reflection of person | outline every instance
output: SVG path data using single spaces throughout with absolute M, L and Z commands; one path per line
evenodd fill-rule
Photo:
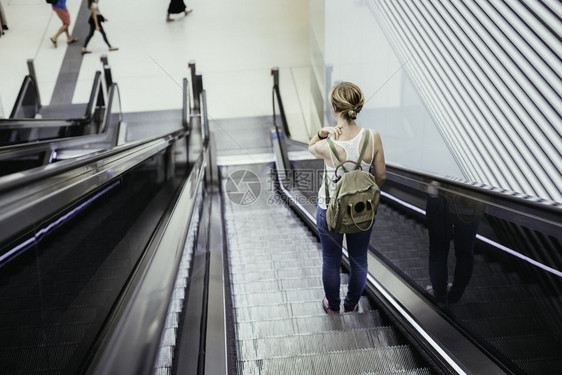
M 66 6 L 66 0 L 59 0 L 51 6 L 52 8 L 63 23 L 61 27 L 54 36 L 50 38 L 50 40 L 56 49 L 57 46 L 57 40 L 60 35 L 64 32 L 67 37 L 67 43 L 70 44 L 76 42 L 78 39 L 71 37 L 68 29 L 71 23 L 70 16 L 69 12 Z
M 175 14 L 184 13 L 186 17 L 188 14 L 192 12 L 192 8 L 187 8 L 183 0 L 171 0 L 168 8 L 166 21 L 171 22 L 175 20 L 170 17 L 172 13 L 173 14 Z
M 481 215 L 477 209 L 465 203 L 456 202 L 452 199 L 447 199 L 441 196 L 430 196 L 427 201 L 426 212 L 427 224 L 429 235 L 429 270 L 431 285 L 428 290 L 435 298 L 438 306 L 445 307 L 460 300 L 472 276 L 474 257 L 473 249 Z M 455 258 L 455 265 L 452 285 L 448 283 L 448 255 L 451 240 L 454 240 Z
M 326 139 L 331 137 L 342 160 L 358 160 L 360 153 L 360 148 L 364 143 L 365 132 L 355 121 L 364 104 L 364 97 L 360 88 L 350 82 L 343 82 L 332 88 L 329 96 L 333 113 L 337 120 L 337 126 L 322 128 L 311 140 L 309 144 L 309 151 L 316 157 L 324 160 L 325 172 L 329 176 L 334 174 L 337 165 L 333 162 L 333 155 Z M 340 270 L 342 258 L 342 249 L 343 233 L 329 232 L 326 220 L 326 213 L 327 205 L 324 181 L 318 191 L 317 225 L 322 246 L 323 263 L 322 272 L 322 278 L 325 295 L 322 305 L 326 312 L 332 314 L 338 313 L 340 309 Z M 349 254 L 351 266 L 347 294 L 344 301 L 344 312 L 357 312 L 359 299 L 365 287 L 367 275 L 367 253 L 372 227 L 367 231 L 350 234 L 346 234 L 347 248 Z M 371 129 L 371 135 L 360 167 L 367 172 L 373 165 L 376 183 L 380 188 L 386 179 L 386 170 L 382 142 L 378 132 Z M 329 193 L 335 193 L 335 183 L 329 178 Z
M 99 13 L 99 9 L 98 7 L 97 0 L 88 0 L 88 8 L 91 12 L 91 15 L 88 21 L 90 28 L 88 36 L 87 36 L 82 49 L 82 54 L 91 53 L 91 51 L 87 50 L 87 46 L 94 33 L 96 30 L 100 31 L 105 42 L 109 46 L 109 51 L 114 51 L 119 49 L 111 45 L 108 40 L 102 25 L 103 22 L 109 21 Z

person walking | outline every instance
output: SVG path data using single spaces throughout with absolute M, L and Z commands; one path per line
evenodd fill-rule
M 371 135 L 359 166 L 364 171 L 370 171 L 371 165 L 374 169 L 375 183 L 381 188 L 386 179 L 386 172 L 384 152 L 380 135 L 374 128 L 367 132 L 357 124 L 356 119 L 364 104 L 364 96 L 360 88 L 351 82 L 342 82 L 332 88 L 329 95 L 332 111 L 337 121 L 336 126 L 323 128 L 309 141 L 309 150 L 315 157 L 324 161 L 325 173 L 329 178 L 324 177 L 318 192 L 318 204 L 316 217 L 318 230 L 322 247 L 322 279 L 325 295 L 321 305 L 328 314 L 337 314 L 340 310 L 340 270 L 342 258 L 342 246 L 344 233 L 330 232 L 326 220 L 326 212 L 327 208 L 325 183 L 328 182 L 328 193 L 333 197 L 337 184 L 331 179 L 338 165 L 334 162 L 335 158 L 326 138 L 331 138 L 342 160 L 358 160 L 367 134 Z M 367 252 L 372 230 L 372 226 L 366 231 L 346 234 L 347 249 L 350 259 L 350 271 L 347 294 L 343 302 L 345 312 L 356 312 L 358 308 L 358 303 L 366 284 L 367 274 Z M 338 172 L 344 173 L 341 167 Z
M 52 8 L 55 12 L 62 22 L 62 26 L 61 27 L 54 36 L 50 37 L 50 40 L 56 49 L 57 45 L 57 40 L 60 35 L 64 32 L 67 37 L 67 43 L 70 44 L 79 40 L 71 36 L 68 29 L 71 23 L 70 16 L 69 12 L 66 6 L 66 0 L 57 0 L 52 6 Z
M 108 46 L 110 51 L 115 51 L 119 49 L 111 45 L 108 40 L 105 32 L 101 23 L 109 21 L 105 17 L 100 14 L 98 5 L 96 0 L 88 0 L 88 8 L 91 12 L 91 16 L 88 21 L 90 28 L 89 33 L 86 39 L 82 48 L 82 55 L 87 53 L 91 53 L 91 51 L 87 49 L 87 46 L 94 33 L 96 30 L 100 32 L 105 42 Z
M 185 15 L 186 16 L 193 11 L 192 9 L 187 7 L 184 2 L 183 0 L 171 0 L 168 8 L 166 22 L 171 22 L 175 19 L 171 18 L 171 14 L 175 14 L 184 13 Z

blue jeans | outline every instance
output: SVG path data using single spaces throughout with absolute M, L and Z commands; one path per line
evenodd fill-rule
M 331 310 L 339 310 L 341 301 L 340 298 L 340 271 L 342 259 L 342 251 L 343 233 L 329 232 L 326 220 L 326 211 L 318 206 L 316 217 L 318 230 L 322 247 L 323 264 L 322 269 L 322 278 L 325 294 Z M 346 234 L 347 246 L 347 250 L 349 254 L 351 267 L 349 276 L 348 291 L 344 301 L 344 305 L 345 309 L 350 310 L 354 308 L 363 292 L 366 284 L 367 274 L 367 255 L 368 247 L 372 230 L 372 226 L 368 231 L 350 234 Z
M 473 252 L 477 230 L 479 225 L 480 215 L 476 214 L 472 217 L 460 217 L 451 202 L 441 197 L 434 198 L 430 197 L 427 201 L 426 214 L 429 237 L 429 274 L 435 297 L 439 304 L 444 304 L 448 301 L 452 303 L 458 302 L 462 296 L 470 280 L 473 270 L 474 256 Z M 453 280 L 453 284 L 450 291 L 447 291 L 448 273 L 448 255 L 451 240 L 454 240 L 455 258 L 455 264 Z

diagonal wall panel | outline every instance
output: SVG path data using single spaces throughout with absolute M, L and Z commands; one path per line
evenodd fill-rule
M 467 179 L 486 184 L 562 203 L 562 5 L 556 1 L 475 1 L 369 0 L 370 7 L 401 60 L 406 63 L 405 67 L 446 142 L 453 151 Z

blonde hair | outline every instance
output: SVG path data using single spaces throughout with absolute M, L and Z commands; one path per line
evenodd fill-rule
M 361 111 L 364 103 L 364 96 L 360 88 L 355 84 L 348 82 L 341 82 L 332 88 L 329 95 L 331 104 L 335 112 L 341 112 L 343 117 L 347 121 L 355 120 L 357 118 L 357 114 Z

